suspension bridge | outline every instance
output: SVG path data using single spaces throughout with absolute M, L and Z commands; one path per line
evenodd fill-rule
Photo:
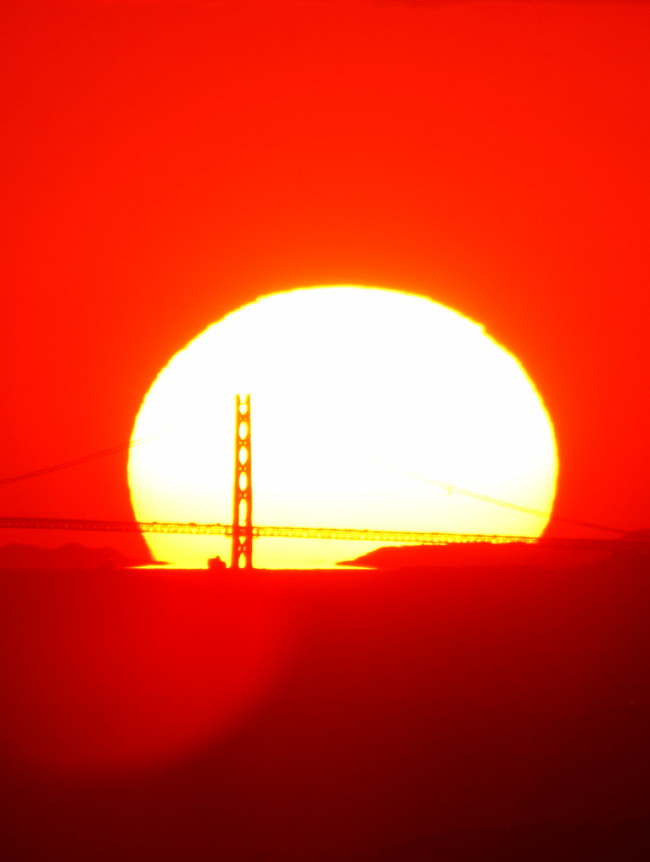
M 432 531 L 404 531 L 332 527 L 288 526 L 268 526 L 253 524 L 253 486 L 251 432 L 251 395 L 237 395 L 235 401 L 235 438 L 232 523 L 152 522 L 35 517 L 0 517 L 0 529 L 159 534 L 219 535 L 231 537 L 231 568 L 253 568 L 253 539 L 265 537 L 346 540 L 426 545 L 442 545 L 457 543 L 529 544 L 547 548 L 610 552 L 621 548 L 620 538 L 625 531 L 568 519 L 560 519 L 579 525 L 607 531 L 617 535 L 616 539 L 551 538 L 496 534 L 475 534 Z M 430 480 L 434 484 L 498 505 L 540 515 L 544 513 Z M 88 459 L 84 457 L 46 470 L 38 471 L 16 478 L 31 478 L 53 470 L 84 463 Z M 647 551 L 647 542 L 629 542 L 629 548 Z M 102 451 L 98 456 L 119 451 L 127 446 Z
M 378 530 L 330 527 L 270 526 L 254 525 L 252 529 L 252 538 L 275 537 L 302 539 L 319 539 L 396 542 L 418 544 L 476 543 L 482 542 L 543 544 L 547 547 L 564 548 L 600 549 L 619 544 L 614 540 L 598 540 L 567 538 L 544 538 L 498 534 L 477 534 L 434 532 Z M 180 522 L 150 522 L 24 517 L 0 517 L 0 528 L 12 529 L 70 531 L 92 531 L 122 533 L 182 534 L 236 536 L 236 531 L 232 524 Z

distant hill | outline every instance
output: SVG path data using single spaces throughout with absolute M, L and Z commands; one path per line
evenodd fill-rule
M 130 557 L 112 548 L 91 548 L 74 543 L 70 543 L 56 548 L 48 548 L 27 544 L 14 543 L 0 546 L 0 568 L 95 568 L 112 564 L 116 567 L 126 567 L 151 564 L 153 559 L 146 557 Z
M 546 548 L 525 543 L 501 544 L 482 542 L 442 545 L 411 545 L 382 547 L 351 560 L 339 562 L 340 566 L 355 566 L 391 570 L 410 568 L 422 568 L 531 567 L 546 569 L 555 569 L 587 564 L 606 558 L 608 554 L 601 551 L 591 551 L 551 548 Z

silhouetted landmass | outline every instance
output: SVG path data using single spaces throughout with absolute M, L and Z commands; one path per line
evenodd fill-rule
M 410 568 L 443 568 L 488 567 L 493 568 L 532 567 L 544 569 L 558 569 L 593 562 L 610 556 L 609 552 L 554 549 L 523 543 L 497 544 L 487 542 L 462 544 L 390 546 L 379 548 L 353 559 L 338 564 L 342 566 L 354 566 L 390 570 L 398 570 Z
M 613 557 L 624 560 L 650 556 L 650 529 L 630 531 L 612 544 L 614 549 L 600 550 L 588 550 L 578 547 L 561 548 L 521 542 L 499 544 L 488 542 L 460 543 L 441 545 L 410 545 L 381 547 L 351 560 L 343 561 L 337 565 L 389 570 L 393 571 L 412 568 L 444 568 L 487 567 L 494 568 L 531 567 L 548 570 L 582 566 Z
M 127 567 L 152 564 L 152 559 L 144 557 L 140 558 L 128 556 L 112 548 L 92 548 L 73 543 L 54 548 L 46 548 L 28 544 L 15 543 L 0 546 L 0 568 L 94 568 L 101 566 Z
M 650 858 L 650 563 L 638 557 L 625 563 L 621 557 L 551 572 L 529 567 L 420 568 L 405 571 L 223 572 L 159 570 L 5 571 L 0 579 L 0 795 L 3 801 L 0 857 L 7 862 L 53 860 L 72 862 L 212 862 L 401 862 L 439 860 L 454 862 L 576 862 L 583 859 L 634 862 Z M 178 737 L 185 723 L 199 731 L 200 743 L 150 765 L 110 770 L 134 739 L 149 750 Z M 225 732 L 199 717 L 239 696 L 248 677 L 265 680 L 262 688 Z M 95 750 L 107 769 L 86 775 L 39 769 L 41 759 L 77 763 Z

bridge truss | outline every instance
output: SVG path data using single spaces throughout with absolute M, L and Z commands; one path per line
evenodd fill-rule
M 278 537 L 300 539 L 316 539 L 345 540 L 427 545 L 445 545 L 489 542 L 501 544 L 524 543 L 546 548 L 609 551 L 623 547 L 621 540 L 612 540 L 564 538 L 536 538 L 523 536 L 361 529 L 330 527 L 264 526 L 255 525 L 251 527 L 253 538 Z M 128 533 L 153 533 L 233 536 L 233 525 L 216 523 L 148 522 L 26 517 L 0 517 L 0 529 L 41 530 Z M 625 547 L 631 550 L 633 543 L 625 541 Z M 647 548 L 647 543 L 642 543 L 640 547 Z

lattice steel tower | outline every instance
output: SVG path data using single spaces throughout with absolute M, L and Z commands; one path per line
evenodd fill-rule
M 252 471 L 251 448 L 251 401 L 250 394 L 242 396 L 238 394 L 235 400 L 235 452 L 233 504 L 232 551 L 231 565 L 233 569 L 252 569 L 252 542 L 253 538 L 252 521 Z

